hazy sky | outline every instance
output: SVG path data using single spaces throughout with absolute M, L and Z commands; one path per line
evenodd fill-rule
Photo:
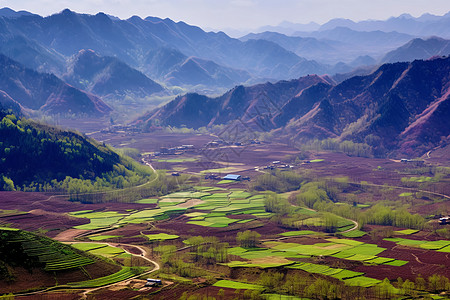
M 182 21 L 205 28 L 222 29 L 226 28 L 243 29 L 251 29 L 266 25 L 277 25 L 284 20 L 296 23 L 308 23 L 312 21 L 323 23 L 333 18 L 348 18 L 356 21 L 366 19 L 386 19 L 391 16 L 397 16 L 403 13 L 409 13 L 415 17 L 427 12 L 438 15 L 442 15 L 450 11 L 450 0 L 0 0 L 0 7 L 9 7 L 15 10 L 25 10 L 45 16 L 58 12 L 66 8 L 82 13 L 94 14 L 100 11 L 125 19 L 135 15 L 143 17 L 152 16 L 163 18 L 167 17 L 177 21 Z

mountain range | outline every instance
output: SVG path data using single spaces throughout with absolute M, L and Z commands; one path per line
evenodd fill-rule
M 11 108 L 15 111 L 22 111 L 22 108 L 53 114 L 98 115 L 103 115 L 111 111 L 110 107 L 97 97 L 73 87 L 64 82 L 53 74 L 41 73 L 25 67 L 19 63 L 12 60 L 5 56 L 0 54 L 0 94 L 2 99 L 0 103 L 5 108 Z
M 266 32 L 237 39 L 231 38 L 222 32 L 206 32 L 198 27 L 170 20 L 153 17 L 141 18 L 136 16 L 123 20 L 100 13 L 95 15 L 79 14 L 67 9 L 59 13 L 45 17 L 21 11 L 18 12 L 5 8 L 0 11 L 0 52 L 36 71 L 50 72 L 62 78 L 66 74 L 73 57 L 83 50 L 92 50 L 101 57 L 114 57 L 153 80 L 165 84 L 192 87 L 201 86 L 229 88 L 242 83 L 260 82 L 269 79 L 275 80 L 296 78 L 309 74 L 329 74 L 349 72 L 354 68 L 376 62 L 388 52 L 410 41 L 418 35 L 393 31 L 399 27 L 385 25 L 384 31 L 367 26 L 360 30 L 354 26 L 342 27 L 346 24 L 361 24 L 344 21 L 334 20 L 320 27 L 318 31 L 296 33 L 303 36 L 286 36 L 279 33 Z M 446 23 L 447 16 L 431 18 L 429 22 Z M 115 89 L 102 92 L 108 94 L 115 94 Z M 397 24 L 388 20 L 378 24 Z M 147 89 L 144 85 L 137 90 L 145 91 Z M 303 27 L 313 29 L 315 26 Z
M 228 124 L 236 120 L 256 129 L 267 131 L 276 130 L 278 136 L 286 136 L 298 142 L 313 139 L 335 138 L 342 141 L 349 140 L 359 143 L 365 143 L 383 152 L 417 155 L 448 140 L 450 136 L 450 120 L 447 116 L 450 112 L 450 57 L 401 63 L 385 64 L 369 75 L 352 77 L 336 85 L 329 77 L 313 75 L 294 80 L 262 84 L 249 87 L 239 86 L 219 97 L 212 98 L 196 94 L 188 94 L 177 98 L 173 101 L 141 118 L 139 122 L 155 122 L 159 124 L 195 128 L 220 124 Z
M 80 50 L 78 53 L 69 59 L 67 71 L 62 77 L 67 83 L 99 96 L 106 97 L 113 93 L 113 97 L 123 96 L 130 94 L 138 97 L 142 97 L 163 91 L 164 89 L 161 85 L 152 80 L 142 73 L 137 70 L 130 67 L 125 63 L 114 57 L 101 57 L 92 50 Z

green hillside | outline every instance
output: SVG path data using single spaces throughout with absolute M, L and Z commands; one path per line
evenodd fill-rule
M 71 192 L 85 192 L 95 190 L 130 187 L 147 181 L 148 177 L 152 174 L 151 169 L 138 164 L 131 159 L 120 155 L 104 144 L 99 143 L 74 132 L 66 131 L 23 118 L 18 118 L 14 115 L 0 111 L 0 190 L 14 190 L 37 191 L 65 190 Z

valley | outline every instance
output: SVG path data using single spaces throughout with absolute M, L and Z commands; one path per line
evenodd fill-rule
M 157 299 L 168 297 L 180 298 L 187 290 L 190 295 L 220 294 L 231 295 L 241 281 L 257 284 L 249 289 L 255 294 L 280 293 L 284 290 L 263 281 L 264 276 L 282 276 L 282 282 L 292 277 L 314 283 L 321 278 L 338 287 L 344 284 L 349 287 L 346 292 L 338 290 L 340 297 L 349 297 L 353 292 L 375 298 L 385 277 L 392 282 L 385 293 L 398 293 L 403 286 L 396 279 L 416 283 L 418 274 L 427 280 L 431 275 L 449 277 L 448 250 L 450 241 L 438 235 L 445 230 L 431 215 L 448 210 L 449 175 L 437 175 L 439 181 L 423 175 L 436 167 L 448 170 L 450 160 L 437 156 L 410 163 L 389 159 L 356 157 L 325 151 L 302 151 L 283 143 L 252 140 L 240 145 L 222 140 L 216 135 L 204 134 L 159 132 L 143 134 L 129 134 L 97 131 L 91 135 L 99 141 L 106 140 L 114 147 L 124 145 L 138 149 L 144 162 L 159 170 L 159 175 L 180 179 L 179 185 L 172 194 L 157 193 L 134 201 L 114 199 L 103 203 L 84 203 L 68 199 L 71 195 L 53 195 L 49 193 L 0 192 L 3 214 L 0 219 L 2 226 L 40 233 L 96 255 L 104 255 L 123 268 L 147 265 L 150 269 L 139 278 L 154 276 L 163 280 L 163 287 L 144 288 L 145 281 L 130 280 L 132 273 L 107 281 L 94 288 L 65 286 L 63 280 L 58 280 L 60 287 L 52 291 L 52 284 L 37 280 L 47 296 L 76 298 L 83 294 L 100 298 L 111 297 L 151 296 Z M 406 224 L 391 215 L 392 221 L 370 221 L 366 212 L 378 210 L 381 202 L 399 212 L 406 207 L 414 215 Z M 237 237 L 243 232 L 253 232 L 257 239 L 252 246 L 243 246 Z M 238 174 L 251 180 L 232 181 L 220 179 L 228 173 Z M 180 149 L 174 154 L 163 154 L 164 149 L 178 148 L 182 145 L 192 145 L 191 149 Z M 324 198 L 310 199 L 306 194 L 325 190 Z M 31 299 L 42 292 L 36 291 L 29 295 L 18 293 L 16 299 Z M 141 261 L 141 253 L 160 267 L 154 270 L 151 263 Z M 136 255 L 135 261 L 120 247 Z M 201 253 L 215 249 L 209 257 Z M 425 293 L 415 289 L 404 293 Z M 402 218 L 409 218 L 404 210 Z
M 72 7 L 41 15 L 22 10 L 0 8 L 0 299 L 174 299 L 187 300 L 262 299 L 450 299 L 450 14 L 413 16 L 405 14 L 383 20 L 355 21 L 336 17 L 322 24 L 264 21 L 267 26 L 248 32 L 232 37 L 222 31 L 206 29 L 175 19 L 141 15 L 157 3 L 151 0 L 137 13 L 138 4 L 128 4 L 136 13 L 126 18 L 103 12 L 74 11 Z M 263 9 L 258 1 L 224 1 L 231 7 Z M 114 3 L 123 8 L 123 0 Z M 104 5 L 98 0 L 92 7 Z

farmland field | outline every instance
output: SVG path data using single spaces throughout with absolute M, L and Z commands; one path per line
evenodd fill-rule
M 80 274 L 74 281 L 67 278 L 61 282 L 75 288 L 98 287 L 133 277 L 135 269 L 145 265 L 145 261 L 131 256 L 142 256 L 158 263 L 162 271 L 148 276 L 167 280 L 167 287 L 151 295 L 181 298 L 183 292 L 216 295 L 222 289 L 224 294 L 233 297 L 238 289 L 242 298 L 245 290 L 283 299 L 295 295 L 306 296 L 307 286 L 323 284 L 323 280 L 337 289 L 350 292 L 360 291 L 369 299 L 374 297 L 386 277 L 397 293 L 397 277 L 414 282 L 420 273 L 427 282 L 431 275 L 450 277 L 447 255 L 450 251 L 450 241 L 437 233 L 445 233 L 430 216 L 442 210 L 446 203 L 440 198 L 421 194 L 415 191 L 385 188 L 383 184 L 400 185 L 405 176 L 402 164 L 386 159 L 371 159 L 347 156 L 337 153 L 316 153 L 296 164 L 293 172 L 304 176 L 294 189 L 274 192 L 282 205 L 273 209 L 268 208 L 269 191 L 261 188 L 258 178 L 261 174 L 283 177 L 291 171 L 266 170 L 260 167 L 296 153 L 295 149 L 278 144 L 249 146 L 251 153 L 243 152 L 241 156 L 232 158 L 229 165 L 216 160 L 202 169 L 196 158 L 162 156 L 151 162 L 168 168 L 167 180 L 171 180 L 172 166 L 191 176 L 187 183 L 176 185 L 170 192 L 162 191 L 147 195 L 140 195 L 128 203 L 115 202 L 90 204 L 70 201 L 63 197 L 49 197 L 40 193 L 22 193 L 0 194 L 3 213 L 0 217 L 6 232 L 10 227 L 31 229 L 54 238 L 72 243 L 74 248 L 85 252 L 87 259 L 70 257 L 64 262 L 48 264 L 46 273 L 58 268 L 71 268 Z M 398 206 L 426 217 L 427 226 L 412 228 L 392 225 L 366 224 L 369 215 L 359 219 L 359 214 L 376 210 L 381 202 L 391 204 L 387 199 L 396 199 Z M 120 269 L 115 266 L 90 280 L 80 267 L 92 272 L 97 259 L 108 261 L 112 259 L 126 266 Z M 212 172 L 235 173 L 251 177 L 251 181 L 231 182 L 216 179 L 205 179 L 203 174 Z M 317 182 L 316 198 L 330 199 L 317 204 L 306 202 L 299 196 L 308 182 Z M 247 231 L 254 233 L 258 240 L 253 246 L 245 247 L 236 236 Z M 30 245 L 29 253 L 41 255 L 44 249 Z M 133 293 L 147 298 L 150 293 L 135 289 Z M 273 285 L 268 278 L 278 278 L 280 283 Z M 51 251 L 41 259 L 53 259 Z M 419 184 L 437 184 L 430 179 Z M 331 221 L 333 229 L 326 230 Z M 146 149 L 149 153 L 158 149 Z M 108 288 L 108 293 L 116 292 Z

